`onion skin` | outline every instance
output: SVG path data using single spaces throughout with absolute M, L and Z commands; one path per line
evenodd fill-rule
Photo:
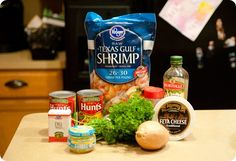
M 157 150 L 165 146 L 167 143 L 169 139 L 169 131 L 162 125 L 159 122 L 155 121 L 146 121 L 141 124 L 140 125 L 137 130 L 135 136 L 135 138 L 137 142 L 143 149 L 150 150 Z

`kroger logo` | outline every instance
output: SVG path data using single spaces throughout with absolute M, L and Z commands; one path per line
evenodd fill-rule
M 113 26 L 110 30 L 110 32 L 109 30 L 111 38 L 118 40 L 119 40 L 123 39 L 125 34 L 125 30 L 122 26 L 116 25 L 117 26 Z

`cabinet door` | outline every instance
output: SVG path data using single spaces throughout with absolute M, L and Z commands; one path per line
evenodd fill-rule
M 23 116 L 30 113 L 41 112 L 47 112 L 49 107 L 48 106 L 49 102 L 48 101 L 48 94 L 53 91 L 57 90 L 61 90 L 63 87 L 62 71 L 58 70 L 29 70 L 25 71 L 21 70 L 9 71 L 0 71 L 0 155 L 3 155 L 13 136 L 17 128 L 19 123 Z
M 23 116 L 30 113 L 41 112 L 47 112 L 49 107 L 48 106 L 48 99 L 37 99 L 33 98 L 35 99 L 1 99 L 0 104 L 0 156 L 3 156 L 18 126 Z M 30 129 L 25 129 L 28 130 Z
M 43 97 L 47 97 L 50 92 L 57 90 L 61 90 L 63 85 L 62 75 L 62 71 L 58 70 L 49 70 L 45 71 L 37 70 L 29 70 L 27 71 L 1 71 L 0 74 L 0 98 L 13 98 Z

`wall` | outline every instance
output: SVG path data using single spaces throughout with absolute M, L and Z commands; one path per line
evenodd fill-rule
M 63 0 L 22 0 L 24 7 L 24 23 L 26 26 L 28 22 L 32 19 L 34 15 L 39 15 L 41 18 L 42 14 L 42 11 L 44 7 L 47 7 L 51 9 L 55 12 L 58 13 L 62 12 L 63 8 Z
M 28 25 L 26 24 L 31 20 L 34 15 L 38 14 L 40 17 L 42 13 L 42 4 L 40 0 L 22 0 L 24 7 L 24 25 Z

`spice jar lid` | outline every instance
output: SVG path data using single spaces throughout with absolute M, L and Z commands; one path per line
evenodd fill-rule
M 79 125 L 71 127 L 69 129 L 69 134 L 72 136 L 79 136 L 77 137 L 82 136 L 90 136 L 94 134 L 95 132 L 94 128 L 90 126 L 82 125 Z
M 183 139 L 189 135 L 192 131 L 193 126 L 195 121 L 195 113 L 193 108 L 191 104 L 185 99 L 181 97 L 177 96 L 169 96 L 160 100 L 156 105 L 154 109 L 155 113 L 152 120 L 156 120 L 168 129 L 170 134 L 170 140 L 179 140 Z
M 69 109 L 63 110 L 65 109 L 50 109 L 48 112 L 48 116 L 58 116 L 56 115 L 65 116 L 70 116 L 71 114 L 71 110 Z
M 164 90 L 162 88 L 151 86 L 146 86 L 145 88 L 144 86 L 143 93 L 143 94 L 145 98 L 156 99 L 160 99 L 164 97 Z

